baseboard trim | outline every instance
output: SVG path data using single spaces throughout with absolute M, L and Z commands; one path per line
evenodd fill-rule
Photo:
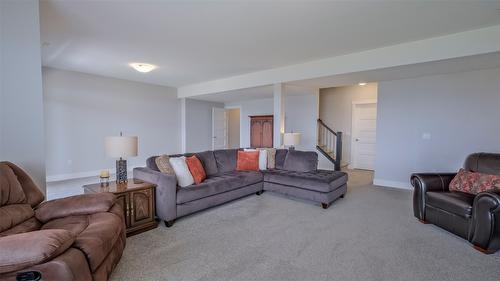
M 52 175 L 46 177 L 46 181 L 47 183 L 51 182 L 55 182 L 69 180 L 85 178 L 90 177 L 94 177 L 98 178 L 101 170 L 93 170 L 95 171 L 90 171 L 71 173 L 64 174 Z M 110 172 L 111 179 L 113 179 L 116 173 L 114 172 L 116 168 L 107 168 Z M 129 167 L 129 168 L 127 172 L 129 176 L 132 175 L 133 170 L 136 166 L 132 167 Z
M 410 190 L 412 189 L 410 184 L 408 183 L 410 182 L 404 182 L 394 181 L 379 179 L 374 179 L 373 182 L 374 185 L 385 187 L 395 188 L 399 189 Z

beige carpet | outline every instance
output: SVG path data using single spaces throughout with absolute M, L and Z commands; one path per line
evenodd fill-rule
M 334 202 L 327 211 L 308 202 L 293 200 L 268 192 L 260 196 L 251 196 L 178 220 L 172 228 L 167 229 L 162 225 L 157 229 L 129 238 L 124 255 L 113 275 L 111 280 L 366 280 L 500 280 L 500 255 L 489 256 L 477 252 L 465 241 L 434 226 L 421 224 L 413 216 L 411 210 L 411 192 L 379 187 L 370 185 L 371 173 L 351 172 L 347 197 Z

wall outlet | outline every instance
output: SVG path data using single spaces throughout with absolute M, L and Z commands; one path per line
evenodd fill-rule
M 427 132 L 426 132 L 422 134 L 422 139 L 425 140 L 430 140 L 431 138 L 431 133 Z

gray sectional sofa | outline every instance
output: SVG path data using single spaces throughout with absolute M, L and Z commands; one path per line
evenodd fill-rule
M 236 171 L 238 149 L 228 149 L 178 155 L 171 155 L 171 157 L 196 155 L 202 162 L 208 178 L 200 184 L 182 188 L 178 188 L 176 177 L 161 173 L 156 165 L 154 156 L 147 159 L 146 167 L 140 167 L 133 170 L 134 178 L 157 184 L 155 200 L 157 217 L 164 221 L 169 228 L 177 218 L 245 196 L 255 193 L 259 195 L 266 190 L 313 201 L 321 204 L 324 209 L 328 208 L 333 201 L 344 196 L 347 191 L 347 174 L 343 172 L 317 169 L 318 157 L 317 152 L 311 152 L 281 149 L 276 150 L 276 168 L 262 171 Z

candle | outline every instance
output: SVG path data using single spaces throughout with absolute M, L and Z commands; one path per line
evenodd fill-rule
M 107 170 L 102 170 L 100 173 L 100 177 L 103 178 L 109 178 L 109 171 Z

